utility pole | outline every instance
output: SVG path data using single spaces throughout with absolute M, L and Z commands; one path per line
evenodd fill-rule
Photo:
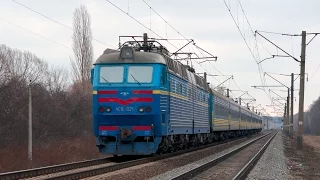
M 28 131 L 28 153 L 29 165 L 31 169 L 32 167 L 32 100 L 31 85 L 31 81 L 30 79 L 29 88 L 29 114 Z
M 285 103 L 284 113 L 284 117 L 283 120 L 284 118 L 283 127 L 284 132 L 286 132 L 286 127 L 287 123 L 286 110 L 287 112 L 286 108 L 287 110 L 287 104 Z
M 306 31 L 302 31 L 302 38 L 301 57 L 301 62 L 300 77 L 299 102 L 299 106 L 298 125 L 298 129 L 297 142 L 298 148 L 301 148 L 302 146 L 303 136 L 303 127 L 304 109 L 304 97 L 305 79 L 305 62 L 306 44 Z
M 287 94 L 288 92 L 287 99 L 287 110 L 286 108 L 287 112 L 286 110 L 287 118 L 287 126 L 288 124 L 287 129 L 288 136 L 290 133 L 290 118 L 289 114 L 290 110 L 290 90 L 288 87 L 288 91 Z
M 293 114 L 294 114 L 293 112 L 294 108 L 293 110 L 294 106 L 294 102 L 293 100 L 294 96 L 293 92 L 294 94 L 294 73 L 291 73 L 291 114 L 290 125 L 289 129 L 290 127 L 289 133 L 290 131 L 290 136 L 292 139 L 293 135 Z

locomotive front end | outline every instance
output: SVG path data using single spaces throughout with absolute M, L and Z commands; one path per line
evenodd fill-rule
M 117 155 L 144 155 L 156 153 L 159 144 L 161 140 L 161 121 L 160 101 L 158 91 L 161 79 L 160 76 L 163 64 L 159 63 L 155 60 L 156 56 L 152 53 L 138 52 L 134 52 L 133 48 L 129 47 L 123 47 L 120 52 L 106 53 L 99 58 L 95 64 L 92 80 L 93 84 L 93 101 L 94 131 L 96 138 L 96 143 L 101 153 Z

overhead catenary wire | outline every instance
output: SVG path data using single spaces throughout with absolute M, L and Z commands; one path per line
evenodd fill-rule
M 315 76 L 320 67 L 320 64 L 319 64 L 316 70 L 311 77 L 310 80 Z
M 12 1 L 25 8 L 28 9 L 33 12 L 50 20 L 68 29 L 73 31 L 74 29 L 64 24 L 59 22 L 59 21 L 53 19 L 48 16 L 43 14 L 44 13 L 41 13 L 25 5 L 15 0 L 12 0 Z M 110 45 L 99 40 L 94 38 L 91 39 L 93 40 L 100 43 L 110 47 L 113 48 L 117 49 L 114 46 Z
M 168 22 L 164 17 L 159 14 L 161 13 L 158 13 L 155 9 L 151 7 L 152 6 L 145 1 L 147 0 L 143 0 L 144 3 L 156 14 L 164 21 L 166 25 L 168 25 L 181 36 L 186 40 L 190 42 L 191 40 L 187 38 L 185 37 L 187 36 L 185 36 Z M 204 57 L 206 56 L 201 52 L 205 50 L 200 50 L 198 46 L 194 45 L 199 51 L 203 56 Z M 212 64 L 212 63 L 209 62 L 209 64 L 213 66 L 215 68 Z M 167 35 L 167 31 L 166 29 L 166 33 Z M 209 54 L 209 53 L 205 51 L 205 52 Z M 223 75 L 221 72 L 220 73 Z
M 251 25 L 248 19 L 241 3 L 240 0 L 237 0 L 240 6 L 244 16 L 252 34 L 254 37 L 254 43 L 257 55 L 255 56 L 254 57 L 254 52 L 251 48 L 250 49 L 248 44 L 246 40 L 246 39 L 242 33 L 239 26 L 235 21 L 235 19 L 234 21 L 236 25 L 248 48 L 251 53 L 251 54 L 256 62 L 261 59 L 260 58 L 258 43 L 257 38 L 256 38 L 254 30 L 253 30 Z M 263 68 L 263 67 L 261 64 L 257 63 L 260 77 L 262 85 L 265 86 L 267 86 L 267 82 L 265 76 L 262 75 L 264 71 Z M 266 89 L 264 86 L 263 89 L 262 89 L 269 99 L 271 102 L 271 95 L 269 91 L 266 91 Z M 228 9 L 232 18 L 234 19 L 234 18 L 232 14 L 230 9 L 229 9 L 227 5 L 226 6 Z M 271 53 L 261 44 L 261 45 L 271 56 Z M 249 43 L 250 45 L 250 40 Z
M 128 13 L 126 12 L 122 9 L 113 3 L 109 0 L 106 0 L 106 1 L 119 10 L 131 18 L 142 26 L 144 27 L 153 33 L 157 36 L 163 39 L 164 39 L 163 37 L 151 29 L 149 28 L 134 17 Z M 169 44 L 177 49 L 179 48 L 173 44 L 167 40 L 166 40 Z
M 154 9 L 144 0 L 142 1 L 155 13 L 168 25 L 180 35 L 185 39 L 187 40 L 188 39 L 175 28 L 166 20 Z
M 32 34 L 42 38 L 46 40 L 56 44 L 62 47 L 66 48 L 71 49 L 71 47 L 69 47 L 53 40 L 44 36 L 41 35 L 30 30 L 18 25 L 6 20 L 2 18 L 0 18 L 0 20 L 1 20 L 7 23 L 17 27 L 24 30 L 25 31 L 26 31 Z
M 162 16 L 153 8 L 152 8 L 150 4 L 149 4 L 144 0 L 142 1 L 156 14 L 167 24 L 165 25 L 168 25 L 181 36 L 186 40 L 189 41 L 191 40 L 185 37 L 187 36 L 185 36 L 172 25 Z M 204 58 L 205 56 L 199 48 L 198 46 L 195 46 L 199 51 L 202 55 Z M 208 71 L 207 68 L 203 68 L 203 66 L 199 63 L 195 61 L 198 64 L 204 69 L 202 70 Z M 214 77 L 214 78 L 220 82 L 217 78 Z M 214 67 L 211 63 L 210 64 Z M 220 71 L 219 72 L 222 74 Z
M 156 14 L 165 22 L 166 26 L 168 25 L 169 26 L 175 31 L 182 37 L 186 40 L 189 41 L 191 40 L 189 39 L 188 39 L 172 25 L 162 16 L 153 8 L 152 8 L 150 4 L 149 4 L 144 0 L 143 1 L 149 8 L 150 9 Z M 152 32 L 153 33 L 159 37 L 163 39 L 160 35 L 151 29 L 151 21 L 150 24 L 150 28 L 149 28 L 132 16 L 128 13 L 127 13 L 120 8 L 116 5 L 108 0 L 105 0 L 108 2 L 119 10 L 126 14 L 141 25 Z M 203 67 L 202 64 L 196 61 L 193 61 L 196 63 L 205 71 L 207 72 L 208 71 L 207 67 Z M 211 66 L 215 68 L 219 73 L 223 75 L 223 73 L 213 66 L 212 63 L 208 62 Z M 200 49 L 196 46 L 199 51 L 202 55 L 204 58 L 205 56 Z M 168 41 L 166 41 L 170 44 L 175 47 L 175 46 Z M 219 81 L 220 82 L 217 78 L 213 77 L 215 79 Z M 166 36 L 167 34 L 167 29 L 166 31 Z M 178 49 L 177 46 L 176 48 Z
M 263 77 L 261 71 L 262 68 L 260 64 L 258 64 L 259 60 L 258 62 L 256 55 L 255 57 L 253 50 L 250 47 L 245 37 L 236 21 L 231 11 L 231 9 L 227 4 L 225 0 L 223 0 L 225 5 L 229 12 L 239 32 L 251 54 L 255 61 L 258 65 L 259 74 L 260 74 L 261 83 L 264 85 L 265 85 L 265 78 L 263 81 Z M 242 11 L 245 16 L 247 22 L 250 28 L 251 32 L 254 36 L 254 32 L 253 29 L 252 29 L 248 19 L 247 16 L 246 16 L 240 1 L 238 1 L 242 10 Z M 259 52 L 256 39 L 255 40 L 255 44 L 257 51 L 258 55 L 259 53 Z M 263 88 L 264 91 L 269 98 L 270 98 L 266 91 L 265 92 L 265 88 Z M 258 56 L 259 58 L 259 55 Z

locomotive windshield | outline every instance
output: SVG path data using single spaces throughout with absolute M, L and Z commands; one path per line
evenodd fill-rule
M 128 82 L 131 83 L 151 83 L 152 79 L 153 67 L 151 66 L 129 66 L 128 69 Z
M 130 66 L 104 66 L 100 67 L 100 77 L 99 82 L 101 83 L 138 83 L 136 84 L 145 83 L 152 83 L 153 66 L 134 66 L 128 65 Z M 124 75 L 128 76 L 125 78 L 126 82 L 124 80 Z
M 122 66 L 104 66 L 100 68 L 100 78 L 99 82 L 102 83 L 119 83 L 123 82 L 124 67 Z

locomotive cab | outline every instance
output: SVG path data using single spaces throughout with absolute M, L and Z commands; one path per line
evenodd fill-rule
M 91 73 L 92 77 L 91 79 L 93 87 L 93 105 L 94 127 L 94 132 L 100 152 L 110 154 L 150 154 L 155 153 L 158 144 L 160 140 L 162 129 L 156 128 L 161 126 L 160 89 L 166 90 L 166 71 L 165 60 L 162 55 L 156 53 L 142 52 L 136 51 L 131 47 L 124 47 L 118 52 L 105 53 L 98 58 Z

